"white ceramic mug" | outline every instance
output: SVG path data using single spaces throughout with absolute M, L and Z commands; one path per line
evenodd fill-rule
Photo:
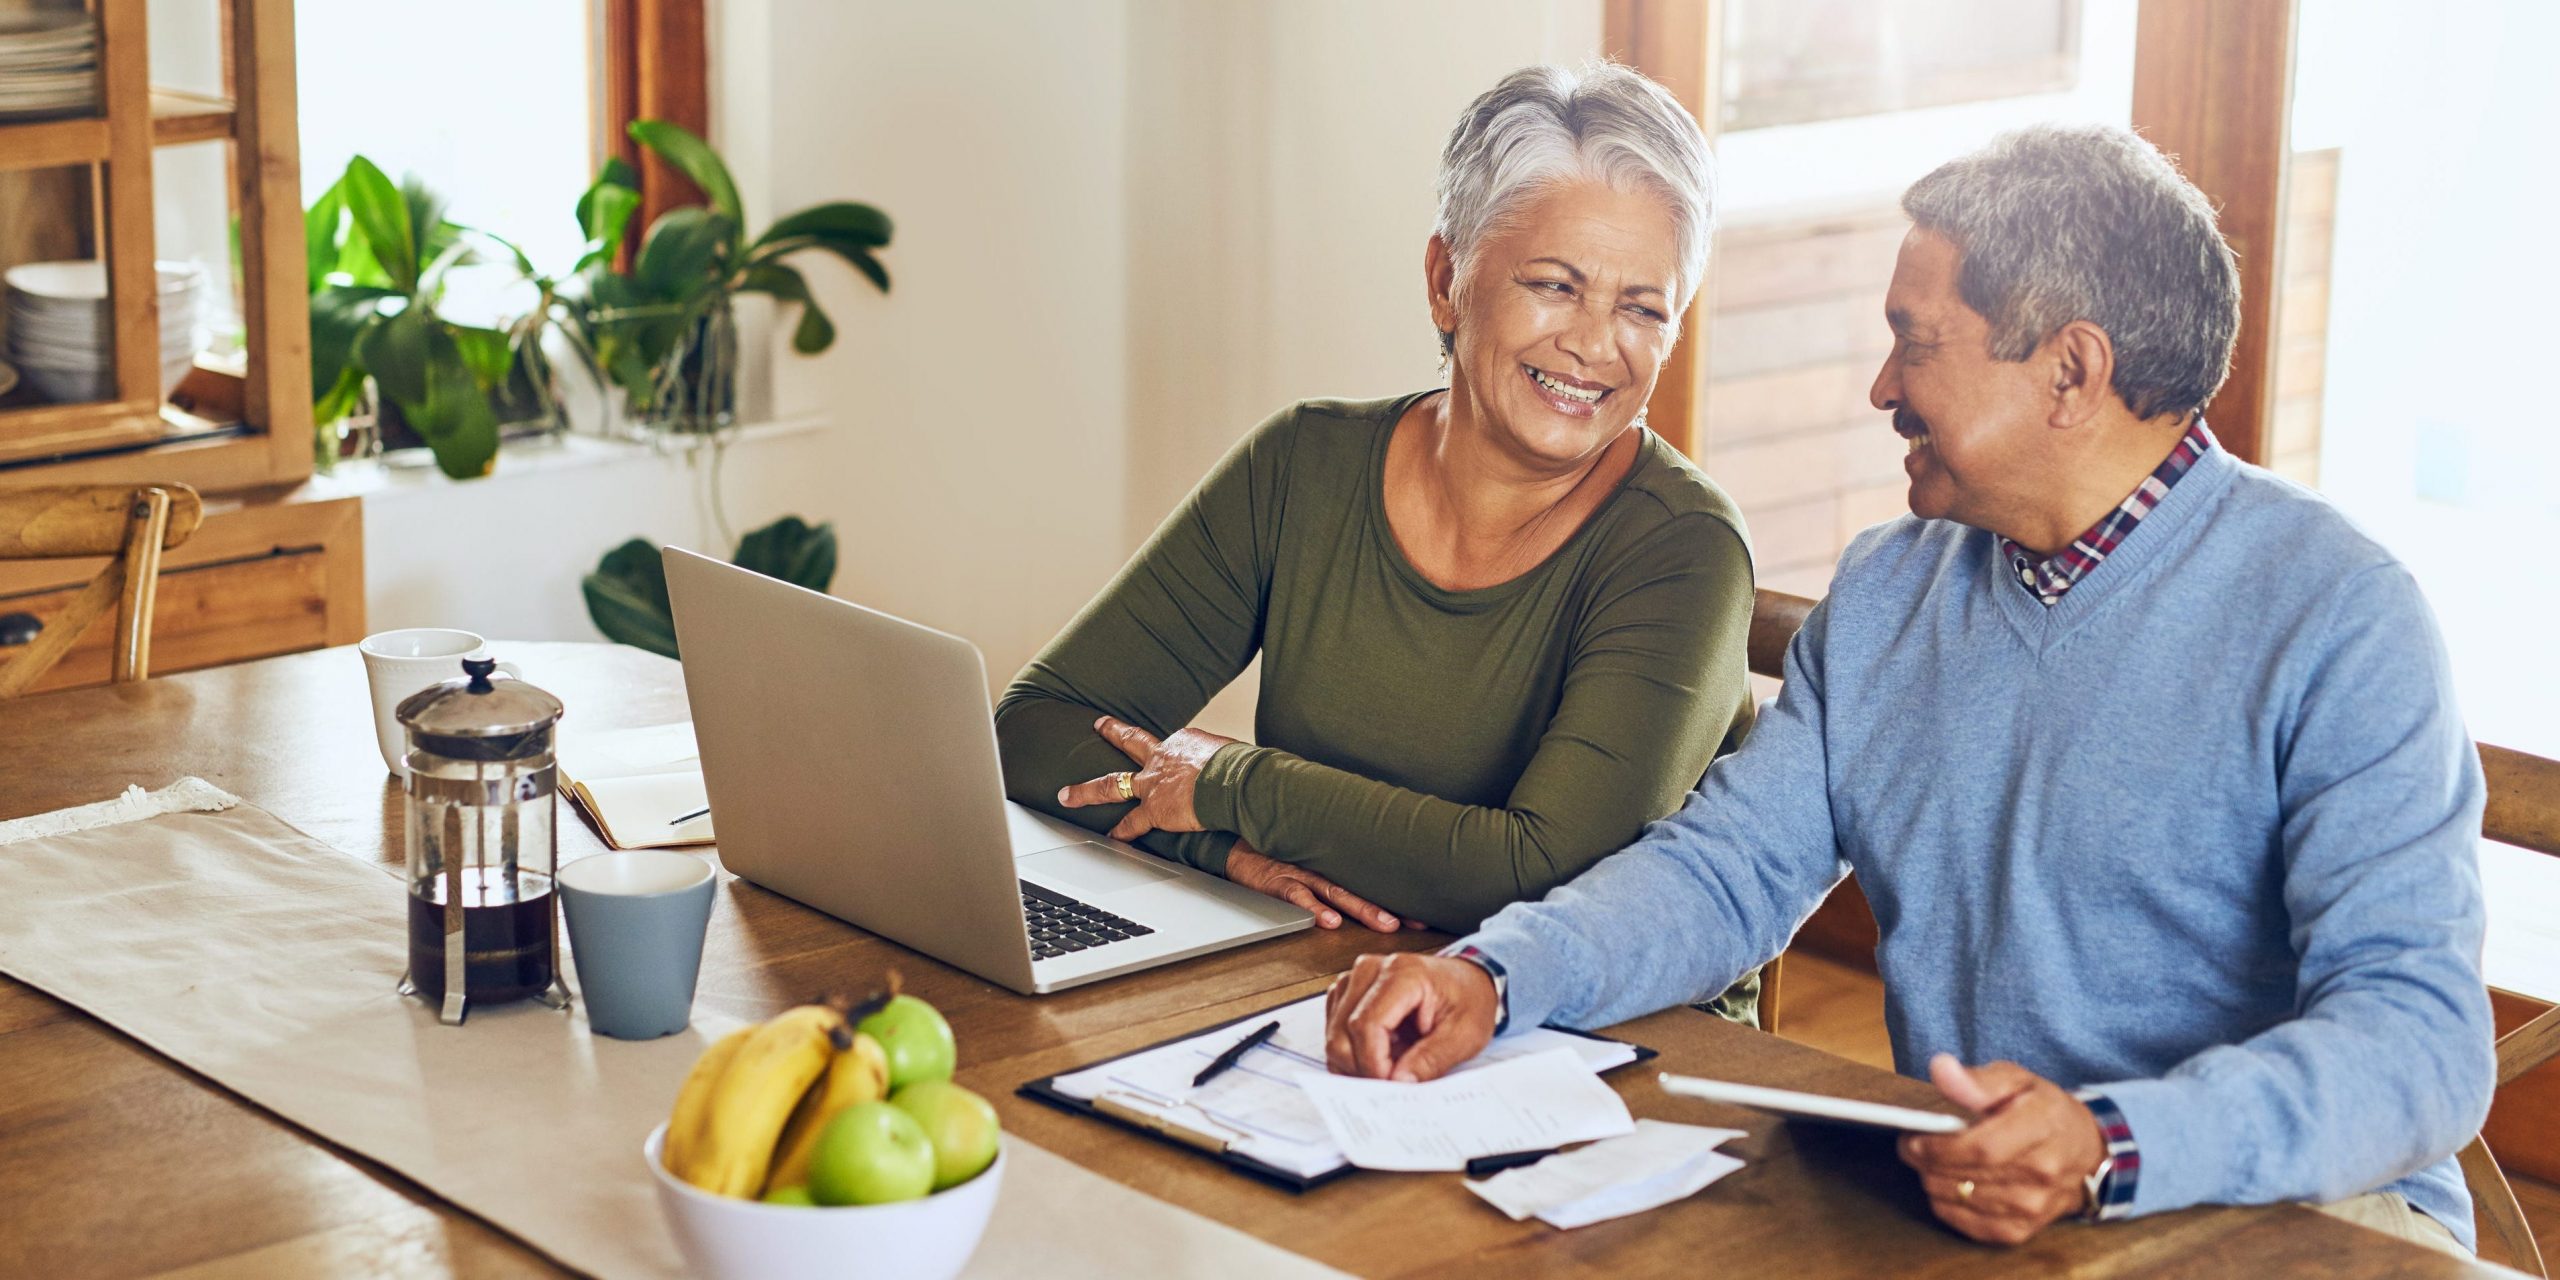
M 365 638 L 359 645 L 370 686 L 378 743 L 384 763 L 394 776 L 404 778 L 405 733 L 396 715 L 399 704 L 412 694 L 431 685 L 464 675 L 460 663 L 466 658 L 485 656 L 486 641 L 476 633 L 447 628 L 409 628 L 382 632 Z M 512 677 L 521 675 L 511 663 L 500 663 L 497 668 Z

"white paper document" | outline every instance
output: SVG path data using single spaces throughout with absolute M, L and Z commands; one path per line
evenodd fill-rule
M 1467 1184 L 1469 1189 L 1516 1221 L 1535 1216 L 1555 1227 L 1568 1229 L 1644 1211 L 1691 1195 L 1744 1165 L 1742 1160 L 1714 1149 L 1744 1132 L 1648 1120 L 1636 1121 L 1633 1132 Z
M 1051 1086 L 1069 1097 L 1090 1102 L 1107 1094 L 1116 1103 L 1225 1141 L 1228 1149 L 1298 1177 L 1313 1178 L 1353 1163 L 1303 1086 L 1307 1081 L 1328 1079 L 1324 1042 L 1324 996 L 1319 994 L 1268 1013 L 1055 1078 Z M 1452 1079 L 1548 1051 L 1569 1053 L 1587 1082 L 1607 1093 L 1594 1074 L 1634 1060 L 1635 1046 L 1534 1027 L 1498 1039 L 1452 1074 Z M 1196 1090 L 1190 1082 L 1211 1060 L 1265 1022 L 1276 1018 L 1282 1026 L 1272 1039 L 1248 1051 L 1235 1066 Z M 1497 1149 L 1507 1151 L 1558 1145 L 1550 1141 Z M 1432 1168 L 1462 1168 L 1461 1162 Z
M 1334 1141 L 1357 1167 L 1404 1171 L 1459 1170 L 1473 1157 L 1541 1149 L 1630 1133 L 1634 1124 L 1621 1099 L 1571 1050 L 1559 1047 L 1423 1083 L 1403 1083 L 1329 1075 L 1301 1082 Z

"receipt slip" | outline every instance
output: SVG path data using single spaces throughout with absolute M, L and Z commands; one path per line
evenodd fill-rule
M 1469 1189 L 1516 1221 L 1535 1217 L 1563 1230 L 1637 1213 L 1688 1197 L 1744 1165 L 1742 1160 L 1713 1149 L 1744 1132 L 1641 1119 L 1630 1133 L 1467 1184 Z
M 1623 1102 L 1574 1051 L 1558 1047 L 1424 1083 L 1400 1083 L 1332 1075 L 1314 1076 L 1300 1082 L 1300 1088 L 1322 1118 L 1329 1134 L 1353 1164 L 1364 1169 L 1402 1171 L 1460 1171 L 1471 1157 L 1544 1148 L 1632 1133 L 1634 1124 Z

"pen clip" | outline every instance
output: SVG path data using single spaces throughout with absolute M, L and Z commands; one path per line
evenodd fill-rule
M 1214 1154 L 1225 1154 L 1234 1143 L 1242 1141 L 1245 1136 L 1205 1115 L 1200 1116 L 1204 1123 L 1226 1131 L 1224 1135 L 1193 1127 L 1171 1117 L 1132 1104 L 1144 1100 L 1133 1094 L 1116 1095 L 1106 1091 L 1093 1099 L 1094 1109 L 1108 1116 Z

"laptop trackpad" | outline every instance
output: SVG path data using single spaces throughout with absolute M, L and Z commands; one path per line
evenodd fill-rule
M 1017 867 L 1038 873 L 1038 879 L 1089 896 L 1100 896 L 1178 876 L 1172 870 L 1150 864 L 1152 859 L 1124 854 L 1097 843 L 1090 842 L 1049 850 L 1017 860 Z

